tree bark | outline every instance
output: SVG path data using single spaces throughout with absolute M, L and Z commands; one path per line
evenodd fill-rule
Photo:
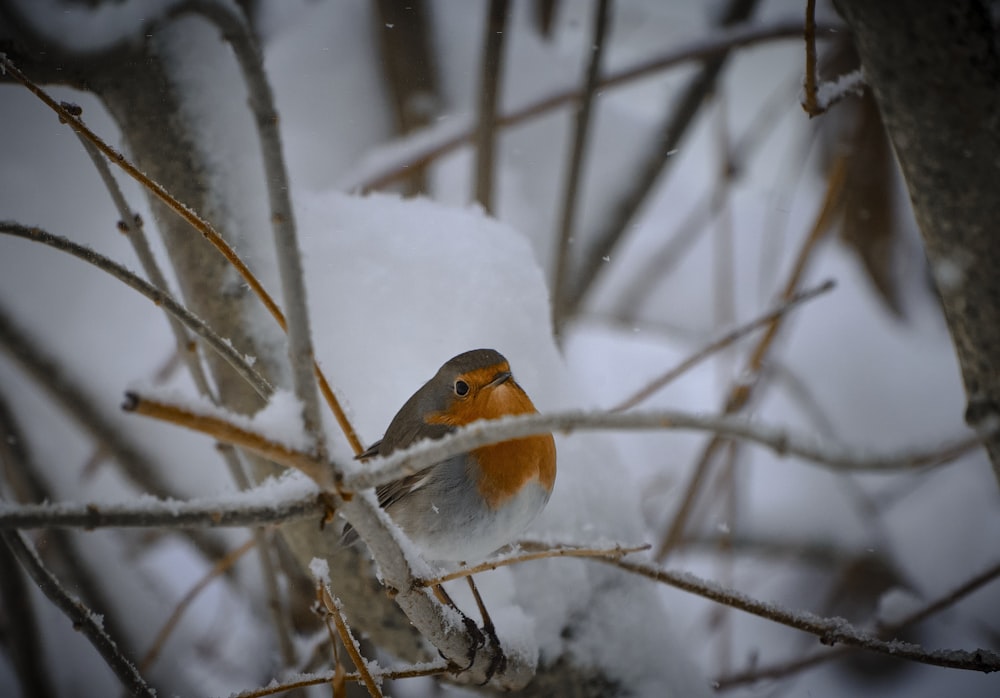
M 1000 418 L 1000 272 L 1000 240 L 995 232 L 1000 216 L 1000 200 L 995 189 L 1000 178 L 1000 57 L 988 6 L 977 0 L 900 0 L 876 2 L 869 0 L 837 0 L 837 5 L 854 34 L 866 79 L 874 94 L 899 159 L 959 361 L 967 395 L 966 421 L 973 427 L 984 426 Z M 994 435 L 985 442 L 994 471 L 1000 482 L 1000 436 Z

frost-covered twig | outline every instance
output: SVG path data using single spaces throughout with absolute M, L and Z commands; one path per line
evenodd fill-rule
M 252 490 L 218 499 L 179 501 L 144 498 L 135 503 L 124 504 L 66 503 L 31 504 L 0 504 L 0 529 L 65 528 L 93 529 L 98 528 L 191 528 L 259 526 L 293 521 L 312 516 L 320 517 L 326 509 L 315 493 L 283 499 L 278 497 L 262 503 L 261 495 L 271 491 L 266 487 L 258 491 Z
M 557 545 L 553 546 L 544 546 L 543 549 L 524 552 L 518 550 L 508 555 L 504 555 L 470 567 L 464 567 L 453 572 L 430 579 L 423 579 L 419 581 L 420 586 L 434 587 L 453 580 L 471 576 L 486 571 L 490 571 L 503 567 L 535 560 L 560 557 L 587 558 L 597 557 L 608 558 L 619 558 L 629 554 L 650 549 L 648 543 L 634 546 L 617 545 L 607 548 L 599 548 Z
M 640 62 L 633 66 L 606 74 L 600 80 L 598 86 L 602 89 L 618 87 L 692 61 L 705 60 L 732 50 L 768 41 L 802 37 L 802 23 L 800 19 L 778 21 L 772 24 L 761 24 L 750 22 L 714 31 L 709 35 Z M 453 135 L 447 128 L 440 138 L 433 139 L 416 152 L 407 148 L 405 159 L 347 188 L 367 191 L 383 188 L 406 176 L 412 168 L 425 166 L 473 140 L 475 133 L 474 127 Z M 578 87 L 574 86 L 532 102 L 500 116 L 496 125 L 505 127 L 518 124 L 579 100 L 581 95 Z M 825 35 L 834 30 L 833 26 L 822 26 L 817 30 Z
M 499 95 L 501 94 L 508 8 L 508 0 L 490 0 L 485 20 L 485 32 L 478 106 L 478 121 L 476 131 L 475 198 L 489 214 L 494 212 L 493 178 L 496 165 L 494 156 L 497 125 Z
M 114 641 L 103 628 L 100 617 L 96 615 L 81 601 L 72 597 L 45 566 L 18 531 L 0 531 L 0 537 L 43 593 L 66 615 L 73 627 L 84 635 L 133 696 L 145 696 L 155 698 L 156 693 L 144 680 L 132 662 L 123 655 Z
M 231 366 L 262 397 L 266 399 L 273 393 L 273 388 L 232 346 L 230 342 L 220 337 L 202 321 L 172 297 L 169 293 L 137 276 L 118 263 L 91 249 L 60 236 L 49 233 L 39 228 L 3 221 L 0 225 L 0 233 L 36 241 L 72 255 L 91 264 L 113 276 L 163 308 L 201 339 Z
M 821 617 L 808 612 L 789 610 L 770 602 L 759 601 L 733 589 L 727 588 L 685 572 L 670 571 L 649 564 L 598 557 L 596 560 L 707 599 L 816 636 L 824 645 L 842 644 L 921 663 L 951 668 L 985 672 L 1000 671 L 1000 652 L 984 649 L 970 650 L 926 650 L 917 645 L 896 640 L 887 641 L 856 628 L 844 619 Z
M 582 90 L 581 99 L 578 104 L 568 167 L 563 192 L 559 222 L 552 289 L 553 325 L 557 339 L 560 335 L 564 316 L 564 303 L 568 286 L 571 251 L 570 243 L 575 228 L 576 204 L 579 195 L 583 169 L 584 158 L 586 154 L 592 105 L 596 94 L 610 13 L 610 0 L 599 0 L 593 11 L 593 37 L 590 41 L 590 58 Z
M 325 616 L 333 620 L 342 643 L 351 659 L 357 669 L 361 679 L 372 698 L 382 698 L 382 693 L 369 668 L 368 663 L 361 654 L 361 650 L 349 629 L 343 616 L 339 601 L 333 598 L 328 587 L 329 570 L 324 563 L 320 566 L 325 569 L 325 574 L 316 574 L 314 570 L 317 588 L 317 596 L 325 612 Z
M 771 322 L 800 305 L 834 288 L 835 284 L 833 280 L 829 280 L 818 286 L 795 294 L 775 308 L 749 322 L 730 331 L 701 349 L 670 370 L 653 380 L 649 384 L 613 407 L 608 411 L 615 412 L 629 410 L 714 353 L 734 343 L 746 335 Z
M 355 492 L 380 486 L 416 472 L 456 455 L 482 446 L 539 434 L 580 430 L 620 431 L 689 430 L 709 432 L 721 437 L 742 439 L 770 449 L 780 456 L 795 456 L 832 470 L 851 472 L 888 472 L 934 466 L 953 460 L 976 448 L 1000 426 L 982 433 L 953 440 L 938 447 L 883 456 L 867 456 L 831 446 L 738 416 L 698 415 L 674 410 L 616 413 L 576 410 L 555 413 L 519 415 L 474 422 L 438 440 L 425 440 L 385 457 L 372 458 L 365 469 L 333 476 L 337 492 Z M 125 409 L 202 432 L 222 441 L 257 452 L 278 463 L 301 471 L 318 483 L 331 477 L 327 471 L 340 471 L 336 463 L 319 463 L 312 455 L 257 432 L 208 406 L 196 409 L 189 405 L 183 406 L 130 392 L 126 398 Z
M 742 439 L 767 448 L 781 456 L 795 456 L 830 470 L 846 472 L 887 472 L 933 466 L 948 462 L 978 447 L 992 432 L 955 439 L 938 447 L 880 456 L 871 456 L 828 445 L 738 416 L 699 415 L 671 410 L 618 413 L 578 411 L 512 416 L 496 420 L 475 422 L 439 440 L 422 442 L 384 458 L 372 458 L 367 468 L 344 476 L 340 487 L 349 491 L 375 487 L 421 470 L 456 454 L 493 443 L 544 433 L 579 430 L 645 431 L 650 430 L 689 430 L 710 432 L 720 437 Z

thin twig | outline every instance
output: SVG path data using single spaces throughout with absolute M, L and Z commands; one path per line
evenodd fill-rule
M 476 133 L 475 198 L 489 214 L 494 212 L 494 176 L 496 165 L 494 154 L 495 148 L 499 96 L 502 89 L 504 54 L 508 8 L 508 0 L 490 0 L 485 23 L 485 33 L 478 108 L 478 121 Z
M 580 191 L 584 160 L 586 153 L 593 102 L 597 92 L 601 64 L 610 17 L 610 0 L 599 0 L 594 9 L 592 37 L 590 41 L 590 57 L 579 103 L 577 109 L 569 163 L 563 193 L 557 239 L 556 264 L 552 287 L 553 325 L 557 338 L 560 337 L 571 256 L 571 243 L 574 233 L 577 202 Z
M 362 656 L 360 650 L 343 617 L 339 602 L 332 597 L 324 582 L 317 580 L 317 593 L 328 615 L 333 619 L 342 642 L 357 670 L 371 698 L 382 698 L 382 693 L 371 673 L 366 662 Z
M 800 283 L 812 254 L 830 226 L 843 185 L 846 171 L 844 158 L 838 158 L 831 171 L 825 195 L 811 228 L 798 253 L 780 297 L 786 301 L 793 296 Z M 656 554 L 657 561 L 662 562 L 681 540 L 715 454 L 722 443 L 718 435 L 705 446 L 686 486 L 678 509 L 664 533 Z M 785 316 L 779 315 L 770 321 L 763 335 L 751 352 L 742 375 L 745 377 L 731 387 L 723 408 L 723 413 L 729 415 L 738 412 L 749 403 L 766 357 L 772 346 Z
M 685 572 L 674 572 L 643 563 L 599 557 L 599 561 L 704 598 L 816 636 L 825 645 L 842 644 L 924 664 L 989 673 L 1000 670 L 1000 652 L 984 649 L 972 651 L 958 650 L 927 651 L 919 646 L 897 640 L 886 641 L 856 628 L 842 618 L 825 618 L 806 612 L 790 611 L 770 602 L 759 601 L 737 591 Z
M 139 669 L 144 672 L 148 671 L 159 656 L 166 642 L 186 611 L 204 589 L 215 579 L 226 572 L 245 554 L 254 548 L 256 544 L 255 538 L 251 538 L 216 562 L 208 572 L 186 592 L 176 605 L 173 611 L 158 632 L 150 648 L 139 662 Z
M 507 566 L 540 559 L 563 557 L 578 558 L 590 558 L 594 557 L 611 558 L 619 558 L 632 553 L 648 550 L 650 546 L 646 544 L 631 546 L 616 545 L 610 548 L 592 548 L 557 546 L 550 546 L 541 550 L 526 552 L 517 552 L 508 557 L 503 557 L 478 564 L 472 567 L 466 567 L 441 576 L 429 579 L 422 579 L 417 582 L 422 586 L 433 587 L 454 580 Z
M 105 631 L 95 615 L 84 603 L 69 594 L 28 545 L 19 531 L 0 531 L 0 540 L 7 545 L 37 586 L 67 617 L 74 628 L 82 633 L 133 696 L 145 696 L 155 698 L 156 692 L 147 684 L 131 661 L 122 654 L 114 641 Z
M 730 331 L 702 348 L 628 398 L 609 409 L 610 413 L 631 409 L 716 352 L 732 344 L 764 325 L 789 312 L 798 306 L 833 289 L 835 285 L 834 280 L 829 280 L 818 286 L 795 294 L 777 307 L 753 320 Z
M 35 227 L 31 227 L 12 222 L 0 221 L 0 233 L 38 242 L 70 254 L 93 265 L 121 281 L 164 309 L 200 338 L 235 370 L 262 398 L 269 399 L 274 389 L 232 346 L 228 341 L 220 337 L 201 320 L 177 301 L 166 291 L 156 287 L 134 274 L 118 263 L 85 246 Z
M 625 86 L 636 80 L 648 78 L 668 69 L 693 61 L 704 61 L 734 49 L 748 47 L 762 42 L 802 37 L 802 23 L 799 18 L 762 26 L 756 23 L 746 23 L 712 32 L 710 36 L 701 38 L 638 63 L 634 66 L 604 75 L 598 83 L 601 90 Z M 473 128 L 431 143 L 422 150 L 409 156 L 405 162 L 394 165 L 382 173 L 368 178 L 353 188 L 364 192 L 383 188 L 407 176 L 412 168 L 425 166 L 463 146 L 474 141 L 476 132 Z M 575 102 L 581 98 L 579 88 L 575 86 L 532 102 L 500 116 L 497 122 L 498 127 L 513 126 L 544 115 L 555 109 Z M 837 26 L 821 26 L 817 30 L 826 35 L 838 31 Z

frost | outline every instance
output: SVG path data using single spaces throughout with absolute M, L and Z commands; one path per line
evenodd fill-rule
M 817 88 L 817 105 L 821 110 L 825 110 L 831 105 L 849 95 L 862 95 L 866 84 L 862 70 L 858 69 L 841 76 L 835 80 L 820 84 Z
M 328 563 L 325 559 L 313 557 L 309 564 L 309 571 L 316 580 L 325 585 L 330 585 L 330 572 Z

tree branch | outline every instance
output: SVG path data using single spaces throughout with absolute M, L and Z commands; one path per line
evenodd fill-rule
M 18 531 L 0 530 L 0 539 L 11 551 L 38 587 L 67 617 L 75 629 L 79 630 L 91 643 L 126 688 L 135 696 L 145 696 L 155 698 L 156 693 L 144 680 L 131 661 L 121 654 L 115 642 L 104 630 L 94 613 L 80 601 L 72 597 L 44 565 Z

